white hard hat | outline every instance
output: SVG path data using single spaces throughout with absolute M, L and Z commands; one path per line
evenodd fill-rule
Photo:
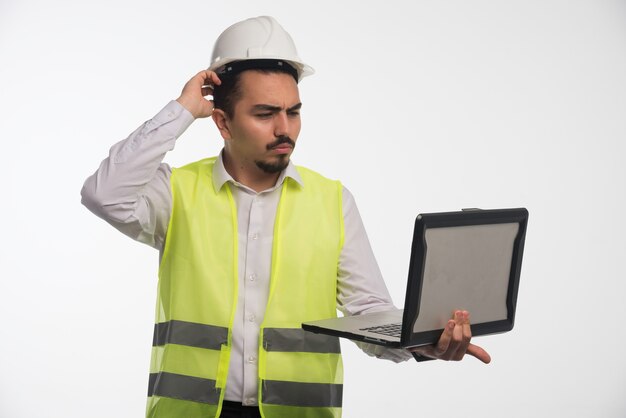
M 218 38 L 215 43 L 209 70 L 224 74 L 229 68 L 227 64 L 243 61 L 262 60 L 266 64 L 263 68 L 268 68 L 267 63 L 272 62 L 279 66 L 283 65 L 282 60 L 294 67 L 297 72 L 298 81 L 304 77 L 314 73 L 314 69 L 302 62 L 297 53 L 295 45 L 291 37 L 273 17 L 267 16 L 254 17 L 234 24 L 226 29 Z M 247 68 L 256 68 L 251 63 Z

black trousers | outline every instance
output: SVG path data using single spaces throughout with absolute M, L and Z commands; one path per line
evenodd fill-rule
M 260 412 L 258 406 L 244 406 L 240 403 L 228 401 L 223 401 L 222 409 L 220 414 L 220 418 L 261 418 Z

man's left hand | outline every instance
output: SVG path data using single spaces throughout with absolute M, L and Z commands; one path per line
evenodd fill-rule
M 491 361 L 490 355 L 482 348 L 476 345 L 470 343 L 471 337 L 471 333 L 469 315 L 468 311 L 455 311 L 452 318 L 448 321 L 444 330 L 438 342 L 433 345 L 410 348 L 410 350 L 420 355 L 436 359 L 457 361 L 462 360 L 466 353 L 473 356 L 487 364 Z

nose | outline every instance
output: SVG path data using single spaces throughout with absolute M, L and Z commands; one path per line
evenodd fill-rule
M 285 135 L 285 136 L 289 136 L 289 120 L 286 112 L 282 111 L 275 114 L 274 121 L 274 135 L 277 137 Z

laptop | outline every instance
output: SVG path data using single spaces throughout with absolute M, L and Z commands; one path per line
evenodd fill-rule
M 466 209 L 456 212 L 419 214 L 415 222 L 404 308 L 396 310 L 306 322 L 301 325 L 304 330 L 397 348 L 412 347 L 436 343 L 454 310 L 466 310 L 470 312 L 471 327 L 473 336 L 507 332 L 513 328 L 528 216 L 528 211 L 524 208 L 509 209 Z

